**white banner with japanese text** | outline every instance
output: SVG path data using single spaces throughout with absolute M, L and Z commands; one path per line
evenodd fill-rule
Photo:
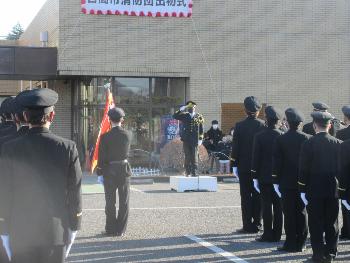
M 193 4 L 192 0 L 81 0 L 82 13 L 86 14 L 123 15 L 138 16 L 161 17 L 191 17 L 192 13 L 192 8 Z

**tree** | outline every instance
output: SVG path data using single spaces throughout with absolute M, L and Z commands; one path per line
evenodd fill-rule
M 12 31 L 7 35 L 6 39 L 9 40 L 18 40 L 24 31 L 22 27 L 18 22 L 12 29 Z

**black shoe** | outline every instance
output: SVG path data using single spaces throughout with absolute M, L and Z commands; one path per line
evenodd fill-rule
M 262 236 L 259 237 L 255 239 L 257 242 L 279 242 L 279 240 L 273 238 L 269 238 Z
M 238 230 L 237 229 L 236 233 L 245 234 L 253 234 L 258 233 L 258 230 L 251 229 L 247 229 L 243 228 Z
M 102 233 L 104 235 L 109 237 L 113 237 L 118 235 L 118 232 L 110 231 L 106 231 Z

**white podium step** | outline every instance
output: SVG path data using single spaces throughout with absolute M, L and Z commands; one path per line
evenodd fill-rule
M 204 176 L 195 177 L 175 176 L 171 176 L 170 179 L 170 188 L 178 192 L 193 191 L 205 191 L 216 192 L 217 190 L 217 179 L 216 177 Z

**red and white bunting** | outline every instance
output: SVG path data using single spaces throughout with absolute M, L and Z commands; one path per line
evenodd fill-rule
M 136 16 L 159 17 L 191 17 L 192 15 L 193 0 L 81 0 L 81 9 L 82 13 L 86 14 L 105 15 L 121 15 Z

